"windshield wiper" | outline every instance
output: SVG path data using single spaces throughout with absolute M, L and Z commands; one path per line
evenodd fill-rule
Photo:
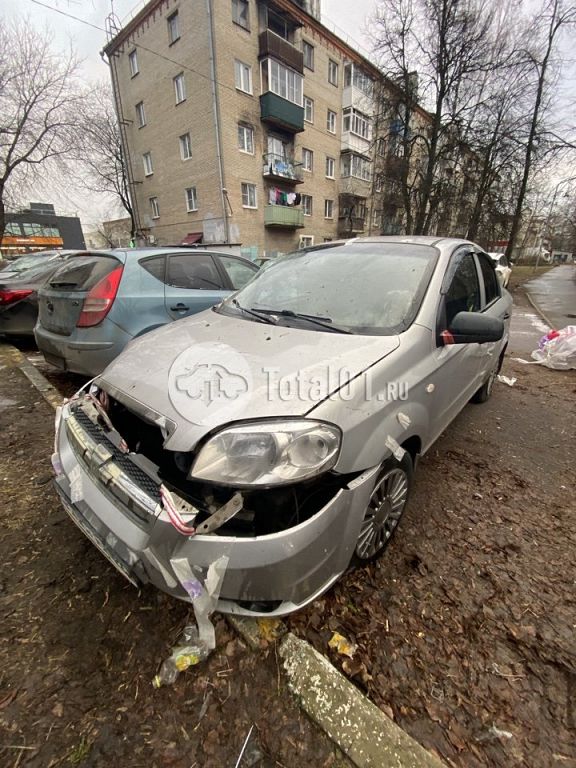
M 268 316 L 267 314 L 261 313 L 257 310 L 247 308 L 240 305 L 236 299 L 232 299 L 231 303 L 241 311 L 256 318 L 261 322 L 268 323 L 268 324 L 277 325 L 277 321 Z
M 330 317 L 324 317 L 302 313 L 294 312 L 293 310 L 285 309 L 280 310 L 270 309 L 253 308 L 253 311 L 268 315 L 274 315 L 282 317 L 291 317 L 304 320 L 327 329 L 333 332 L 347 334 L 353 334 L 353 331 L 334 325 Z

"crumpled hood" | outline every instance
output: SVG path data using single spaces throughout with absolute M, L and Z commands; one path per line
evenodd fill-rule
M 302 416 L 332 393 L 399 346 L 398 336 L 359 336 L 265 324 L 207 311 L 165 326 L 133 341 L 105 370 L 98 381 L 133 410 L 150 419 L 149 409 L 166 418 L 169 436 L 165 444 L 166 449 L 188 451 L 209 431 L 234 421 L 269 417 Z

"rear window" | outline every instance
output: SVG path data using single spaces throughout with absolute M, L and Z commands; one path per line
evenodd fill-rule
M 87 257 L 77 257 L 56 271 L 49 282 L 50 287 L 61 290 L 80 291 L 89 291 L 101 280 L 121 264 L 115 257 L 99 255 Z
M 499 282 L 492 261 L 483 254 L 478 254 L 478 257 L 484 281 L 486 296 L 486 305 L 489 304 L 500 296 Z

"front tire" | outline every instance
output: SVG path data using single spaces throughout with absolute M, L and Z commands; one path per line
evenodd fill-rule
M 365 512 L 356 544 L 352 561 L 352 565 L 362 565 L 374 561 L 382 555 L 395 531 L 406 506 L 411 488 L 413 475 L 413 463 L 410 455 L 406 452 L 401 461 L 391 458 L 384 462 L 382 469 L 377 479 Z

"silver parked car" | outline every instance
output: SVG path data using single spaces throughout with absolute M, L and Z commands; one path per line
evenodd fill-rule
M 69 515 L 115 566 L 136 585 L 148 582 L 179 598 L 192 599 L 190 583 L 181 573 L 206 574 L 212 563 L 227 563 L 217 607 L 226 612 L 281 615 L 300 608 L 329 588 L 351 563 L 365 563 L 381 555 L 394 532 L 408 500 L 415 464 L 469 400 L 486 401 L 506 349 L 512 300 L 499 283 L 491 259 L 474 244 L 463 240 L 414 237 L 363 238 L 322 250 L 291 254 L 257 275 L 249 284 L 214 308 L 172 324 L 133 341 L 90 387 L 64 406 L 57 431 L 57 451 L 53 457 L 57 489 Z

